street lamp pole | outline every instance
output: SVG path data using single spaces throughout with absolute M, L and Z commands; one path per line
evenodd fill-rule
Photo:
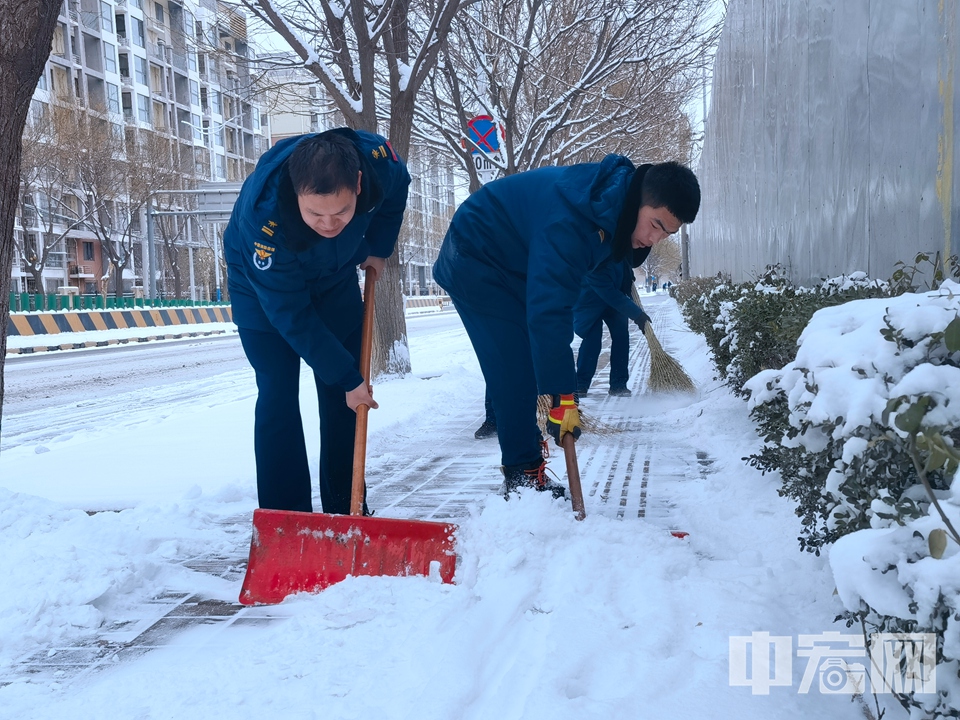
M 213 223 L 213 244 L 215 264 L 215 298 L 218 303 L 222 301 L 221 279 L 220 258 L 220 223 Z
M 147 294 L 149 299 L 156 299 L 156 254 L 154 224 L 153 201 L 151 196 L 147 201 L 146 209 L 147 229 L 148 263 L 149 276 L 148 274 Z

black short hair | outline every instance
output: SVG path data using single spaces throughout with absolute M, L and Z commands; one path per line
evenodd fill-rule
M 665 206 L 681 223 L 692 223 L 696 218 L 700 205 L 701 195 L 698 181 L 694 173 L 687 167 L 676 162 L 671 161 L 653 165 L 647 170 L 642 182 L 642 205 L 657 208 Z
M 360 171 L 360 159 L 358 151 L 351 140 L 343 135 L 332 133 L 326 133 L 301 140 L 291 154 L 287 162 L 288 170 L 296 195 L 317 194 L 323 195 L 335 194 L 344 189 L 356 192 L 358 175 Z

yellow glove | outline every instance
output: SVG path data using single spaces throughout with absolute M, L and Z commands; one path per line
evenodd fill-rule
M 553 395 L 553 407 L 550 411 L 548 419 L 547 428 L 557 445 L 561 445 L 563 434 L 572 433 L 575 440 L 581 436 L 582 432 L 578 407 L 574 394 L 567 395 Z

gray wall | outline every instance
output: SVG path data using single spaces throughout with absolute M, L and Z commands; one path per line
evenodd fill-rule
M 694 276 L 728 272 L 737 280 L 749 279 L 769 263 L 781 262 L 799 283 L 861 270 L 877 278 L 888 279 L 897 260 L 911 261 L 918 250 L 960 252 L 960 19 L 959 0 L 731 0 L 715 64 L 712 98 L 699 171 L 704 200 L 699 218 L 689 229 L 690 271 Z

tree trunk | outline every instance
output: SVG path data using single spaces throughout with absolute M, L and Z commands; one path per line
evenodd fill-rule
M 9 296 L 14 248 L 14 221 L 20 184 L 20 164 L 22 148 L 22 136 L 32 96 L 49 54 L 54 30 L 61 5 L 61 0 L 0 0 L 0 87 L 0 95 L 3 99 L 0 109 L 0 414 L 4 395 L 4 378 L 3 367 L 7 346 L 6 331 L 9 318 Z M 2 431 L 2 413 L 0 415 L 0 431 Z
M 374 339 L 371 373 L 374 378 L 386 375 L 405 375 L 412 372 L 405 318 L 405 302 L 403 292 L 403 280 L 399 258 L 399 239 L 398 246 L 385 265 L 384 276 L 378 284 Z M 389 139 L 394 150 L 405 162 L 408 158 L 413 113 L 411 102 L 400 99 L 394 103 L 391 118 Z
M 45 309 L 45 296 L 42 278 L 42 266 L 38 268 L 36 265 L 31 264 L 28 269 L 34 280 L 34 294 L 38 294 L 42 297 L 36 303 L 36 309 L 41 310 Z

